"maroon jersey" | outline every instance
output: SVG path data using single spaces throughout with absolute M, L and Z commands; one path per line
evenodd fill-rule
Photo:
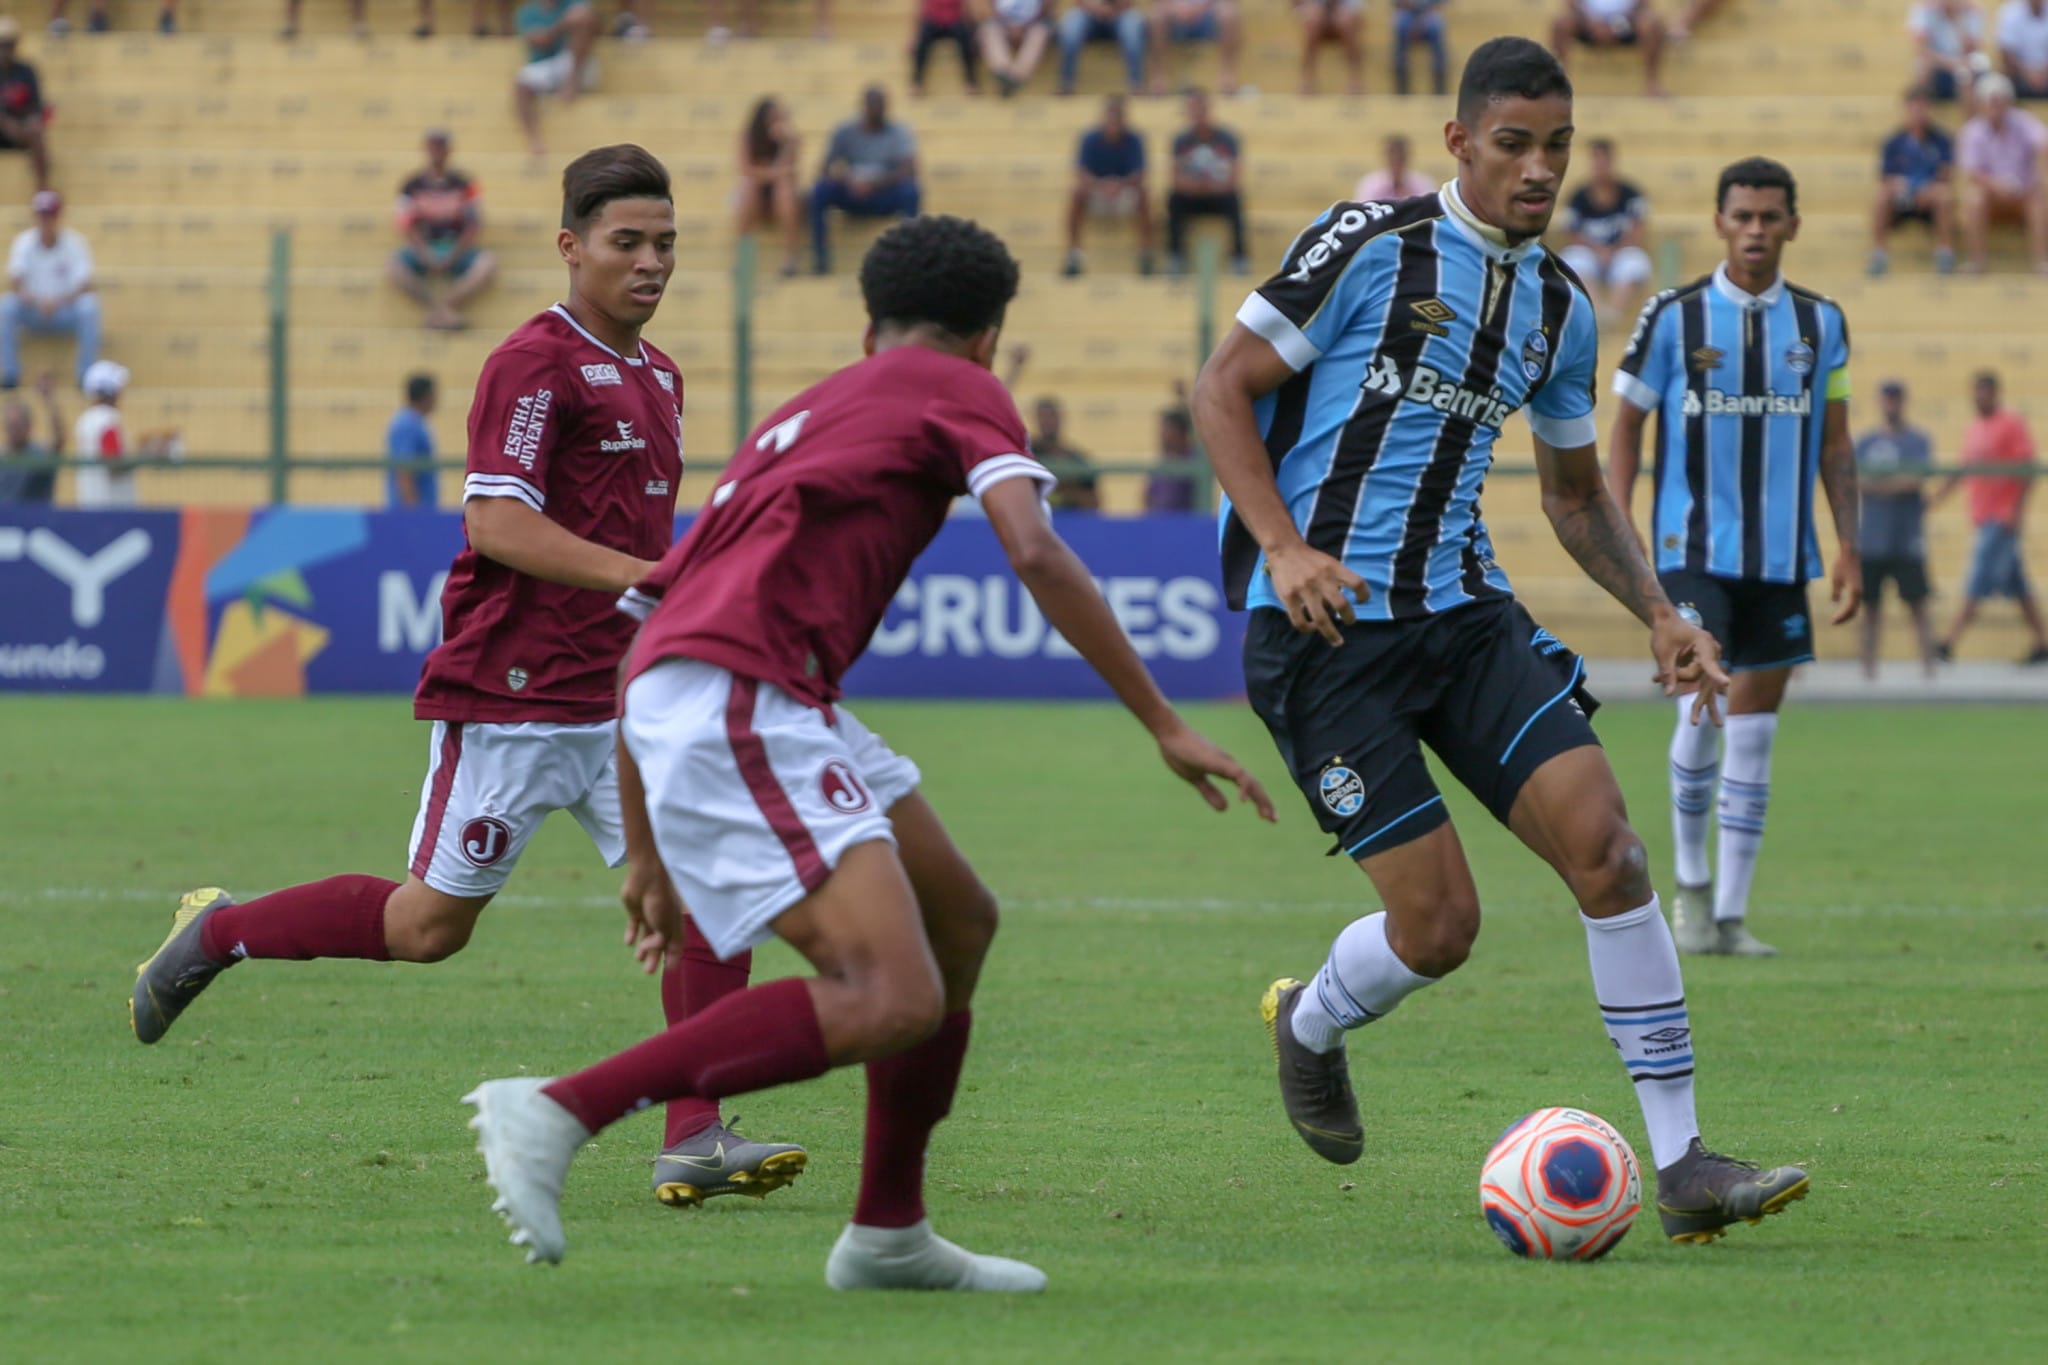
M 989 371 L 961 357 L 904 344 L 842 370 L 777 409 L 743 444 L 696 521 L 647 582 L 625 595 L 620 608 L 646 619 L 630 665 L 635 676 L 663 658 L 688 657 L 772 684 L 813 705 L 830 705 L 919 555 L 940 529 L 956 496 L 981 493 L 1010 477 L 1030 477 L 1050 488 L 1054 476 L 1028 455 L 1025 429 L 1007 389 Z
M 590 336 L 558 304 L 515 331 L 485 362 L 470 409 L 464 498 L 511 497 L 534 508 L 580 538 L 635 557 L 658 560 L 672 543 L 676 496 L 682 473 L 681 425 L 682 381 L 671 359 L 643 343 L 639 357 L 623 357 Z M 542 581 L 488 559 L 466 544 L 452 566 L 442 596 L 444 642 L 428 656 L 416 694 L 416 717 L 450 721 L 592 723 L 615 718 L 618 663 L 633 634 L 633 623 L 618 615 L 611 594 Z

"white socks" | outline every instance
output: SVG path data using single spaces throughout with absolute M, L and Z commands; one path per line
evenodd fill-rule
M 1726 755 L 1719 800 L 1718 875 L 1715 880 L 1714 918 L 1717 923 L 1744 919 L 1762 838 L 1769 799 L 1771 755 L 1779 717 L 1771 712 L 1728 716 L 1725 727 Z
M 1703 887 L 1712 880 L 1707 853 L 1709 814 L 1714 804 L 1719 767 L 1717 760 L 1720 730 L 1704 717 L 1696 725 L 1691 718 L 1693 695 L 1678 698 L 1678 718 L 1669 750 L 1671 798 L 1677 883 L 1689 887 Z
M 1679 1159 L 1699 1132 L 1694 1103 L 1692 1042 L 1678 956 L 1656 897 L 1646 905 L 1607 920 L 1584 916 L 1594 989 L 1603 1020 L 1634 1085 L 1652 1145 L 1654 1165 L 1661 1170 Z
M 1337 935 L 1325 964 L 1307 985 L 1295 1007 L 1291 1022 L 1296 1040 L 1312 1051 L 1323 1055 L 1342 1045 L 1343 1031 L 1358 1028 L 1389 1012 L 1405 997 L 1437 980 L 1411 971 L 1392 950 L 1386 934 L 1387 915 L 1382 910 L 1353 922 Z
M 1030 1293 L 1044 1290 L 1047 1276 L 1035 1267 L 1012 1259 L 974 1254 L 934 1234 L 927 1220 L 906 1228 L 879 1228 L 849 1223 L 828 1257 L 826 1281 L 835 1290 L 908 1289 Z

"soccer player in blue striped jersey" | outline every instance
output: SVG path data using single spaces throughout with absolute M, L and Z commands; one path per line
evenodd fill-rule
M 1726 681 L 1712 637 L 1675 611 L 1601 478 L 1593 419 L 1597 333 L 1584 287 L 1540 245 L 1571 156 L 1572 87 L 1553 55 L 1527 39 L 1496 38 L 1470 56 L 1445 141 L 1459 174 L 1437 194 L 1393 203 L 1338 203 L 1295 241 L 1278 272 L 1249 298 L 1197 383 L 1195 415 L 1228 499 L 1220 538 L 1231 604 L 1247 609 L 1246 689 L 1322 827 L 1367 875 L 1385 908 L 1344 927 L 1312 981 L 1275 980 L 1260 1005 L 1277 1057 L 1282 1104 L 1299 1136 L 1328 1161 L 1351 1163 L 1364 1147 L 1344 1039 L 1465 962 L 1481 918 L 1471 872 L 1423 757 L 1422 744 L 1563 878 L 1580 907 L 1600 1013 L 1638 1094 L 1658 1172 L 1658 1203 L 1668 1237 L 1708 1241 L 1733 1222 L 1776 1212 L 1808 1191 L 1804 1172 L 1729 1161 L 1702 1146 L 1693 1098 L 1694 1053 L 1678 957 L 1614 776 L 1591 730 L 1582 662 L 1520 607 L 1493 556 L 1478 501 L 1500 429 L 1514 411 L 1528 409 L 1546 510 L 1560 538 L 1585 570 L 1645 623 L 1666 693 L 1695 692 L 1706 716 Z
M 1728 254 L 1712 275 L 1655 297 L 1646 305 L 1613 383 L 1621 401 L 1612 433 L 1609 476 L 1616 503 L 1629 509 L 1648 416 L 1658 415 L 1651 551 L 1668 598 L 1694 608 L 1717 640 L 1732 674 L 1722 762 L 1713 729 L 1696 723 L 1682 698 L 1669 757 L 1676 864 L 1673 933 L 1681 951 L 1758 957 L 1775 953 L 1747 928 L 1748 901 L 1764 828 L 1777 717 L 1793 667 L 1815 657 L 1806 583 L 1824 572 L 1812 506 L 1817 478 L 1831 504 L 1837 549 L 1829 574 L 1836 625 L 1853 618 L 1861 597 L 1854 448 L 1848 424 L 1849 340 L 1843 312 L 1833 301 L 1784 280 L 1780 260 L 1799 229 L 1796 182 L 1783 164 L 1751 157 L 1725 168 L 1717 186 L 1716 227 Z M 1709 874 L 1706 847 L 1709 809 L 1715 805 L 1718 775 L 1718 876 Z

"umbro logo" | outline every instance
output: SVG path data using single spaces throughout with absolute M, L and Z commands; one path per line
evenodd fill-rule
M 1668 1026 L 1642 1036 L 1642 1041 L 1650 1043 L 1669 1043 L 1687 1040 L 1691 1035 L 1688 1027 Z
M 1710 346 L 1701 346 L 1690 353 L 1688 359 L 1691 368 L 1697 371 L 1708 371 L 1721 369 L 1725 354 L 1722 349 Z
M 1448 332 L 1444 324 L 1456 320 L 1457 316 L 1454 310 L 1439 299 L 1432 298 L 1410 304 L 1410 308 L 1417 318 L 1410 323 L 1411 330 L 1439 337 L 1447 336 Z

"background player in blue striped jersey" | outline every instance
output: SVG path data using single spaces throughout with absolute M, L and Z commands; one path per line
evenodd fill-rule
M 1540 245 L 1571 155 L 1572 89 L 1556 59 L 1534 42 L 1503 37 L 1471 54 L 1446 138 L 1459 177 L 1438 194 L 1394 203 L 1338 203 L 1299 237 L 1276 275 L 1250 297 L 1197 384 L 1195 414 L 1230 503 L 1221 533 L 1225 580 L 1233 606 L 1251 608 L 1246 648 L 1247 691 L 1326 832 L 1365 870 L 1386 907 L 1344 928 L 1311 984 L 1281 978 L 1262 1000 L 1288 1117 L 1312 1150 L 1338 1164 L 1357 1160 L 1364 1140 L 1342 1040 L 1464 962 L 1480 924 L 1476 887 L 1421 752 L 1422 743 L 1566 881 L 1581 908 L 1598 1005 L 1641 1103 L 1658 1172 L 1657 1196 L 1666 1234 L 1679 1241 L 1708 1241 L 1734 1220 L 1776 1212 L 1807 1192 L 1805 1173 L 1791 1166 L 1765 1171 L 1708 1152 L 1694 1116 L 1692 1039 L 1677 955 L 1612 772 L 1588 725 L 1582 663 L 1515 602 L 1479 515 L 1479 494 L 1503 422 L 1528 407 L 1546 508 L 1561 540 L 1592 577 L 1645 621 L 1666 693 L 1697 689 L 1704 714 L 1727 683 L 1711 637 L 1675 612 L 1600 477 L 1593 414 L 1597 339 L 1591 302 L 1577 280 Z
M 1853 618 L 1861 597 L 1855 464 L 1847 411 L 1849 342 L 1844 314 L 1835 302 L 1785 281 L 1780 259 L 1799 227 L 1795 181 L 1783 164 L 1754 157 L 1726 167 L 1717 186 L 1716 230 L 1728 245 L 1727 259 L 1711 275 L 1649 301 L 1613 382 L 1622 401 L 1612 429 L 1609 476 L 1615 501 L 1627 510 L 1638 469 L 1645 418 L 1658 414 L 1652 552 L 1667 596 L 1698 611 L 1735 678 L 1728 695 L 1725 763 L 1717 765 L 1717 736 L 1681 701 L 1670 756 L 1677 889 L 1672 930 L 1681 951 L 1757 956 L 1775 953 L 1747 929 L 1747 905 L 1768 806 L 1772 746 L 1791 668 L 1814 657 L 1806 584 L 1823 572 L 1812 512 L 1816 477 L 1826 489 L 1839 545 L 1829 575 L 1837 625 Z M 1708 814 L 1719 774 L 1718 878 L 1709 874 L 1706 852 Z

